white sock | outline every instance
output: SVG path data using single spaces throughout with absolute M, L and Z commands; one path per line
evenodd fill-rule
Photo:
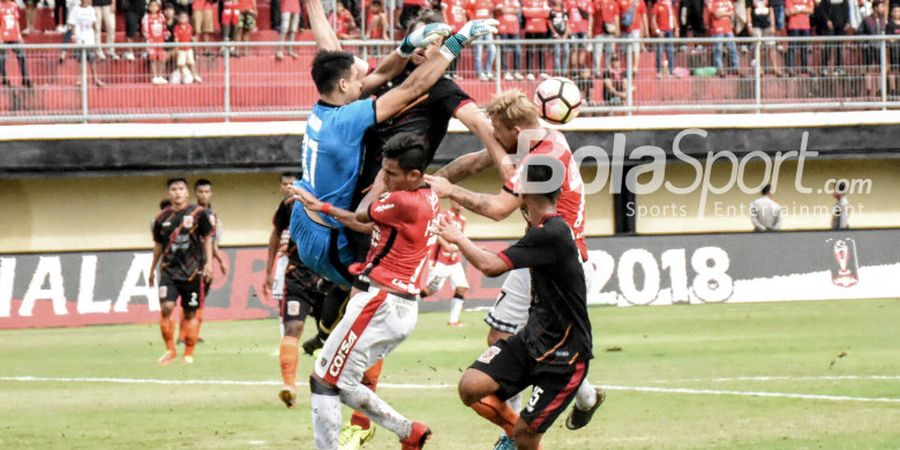
M 397 434 L 400 439 L 404 439 L 409 436 L 412 431 L 412 422 L 400 414 L 368 388 L 362 385 L 358 385 L 353 389 L 349 390 L 345 389 L 341 389 L 340 398 L 341 402 L 354 409 L 362 412 L 373 421 Z
M 582 411 L 586 411 L 594 407 L 597 401 L 595 389 L 588 381 L 586 377 L 579 387 L 575 399 L 575 406 Z
M 452 302 L 450 314 L 449 323 L 457 323 L 463 308 L 464 302 L 463 298 L 453 297 Z
M 312 393 L 311 400 L 315 441 L 317 450 L 334 450 L 338 448 L 341 429 L 341 403 L 338 395 L 325 395 Z

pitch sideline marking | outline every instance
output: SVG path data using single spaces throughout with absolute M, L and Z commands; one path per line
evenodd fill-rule
M 648 392 L 659 393 L 670 393 L 692 395 L 715 395 L 801 399 L 810 400 L 845 401 L 887 403 L 900 403 L 900 398 L 878 397 L 860 397 L 772 392 L 679 388 L 669 388 L 645 386 L 630 386 L 602 385 L 603 388 L 614 391 Z M 276 381 L 228 380 L 176 380 L 154 379 L 108 378 L 88 377 L 83 378 L 67 377 L 4 376 L 0 376 L 0 381 L 45 382 L 98 383 L 143 384 L 176 385 L 237 385 L 260 386 L 278 386 L 283 383 Z M 397 389 L 443 389 L 456 388 L 455 384 L 407 384 L 379 383 L 379 386 Z
M 726 377 L 665 380 L 652 380 L 647 382 L 654 383 L 670 383 L 693 382 L 717 382 L 748 381 L 889 381 L 900 380 L 900 375 L 836 375 L 832 376 L 748 376 Z

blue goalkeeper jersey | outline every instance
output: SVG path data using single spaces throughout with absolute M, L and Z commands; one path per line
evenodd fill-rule
M 321 201 L 326 202 L 343 209 L 350 209 L 360 171 L 363 154 L 363 137 L 367 128 L 376 123 L 375 110 L 375 100 L 365 98 L 343 106 L 334 106 L 320 101 L 315 104 L 308 119 L 302 147 L 303 175 L 299 185 Z M 324 214 L 319 214 L 325 221 L 337 228 L 342 226 L 336 219 Z

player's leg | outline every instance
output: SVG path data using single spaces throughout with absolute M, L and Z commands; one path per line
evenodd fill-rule
M 193 355 L 197 341 L 199 330 L 199 321 L 197 315 L 197 311 L 201 305 L 204 292 L 202 277 L 196 277 L 193 281 L 177 282 L 181 300 L 181 304 L 185 320 L 184 326 L 185 330 L 185 348 L 183 360 L 185 364 L 192 364 L 194 360 Z
M 549 429 L 556 419 L 574 399 L 577 391 L 587 374 L 588 361 L 579 361 L 569 365 L 554 365 L 537 363 L 531 370 L 534 378 L 534 386 L 526 407 L 521 413 L 520 420 L 516 425 L 515 432 L 516 443 L 519 449 L 539 449 L 542 435 Z
M 304 342 L 302 346 L 305 353 L 312 355 L 317 349 L 321 348 L 343 316 L 348 303 L 350 299 L 350 291 L 343 288 L 330 282 L 322 302 L 321 308 L 317 317 L 318 326 L 316 335 Z
M 349 423 L 342 428 L 340 440 L 341 445 L 340 450 L 349 449 L 356 449 L 360 448 L 374 438 L 375 429 L 372 425 L 371 420 L 363 413 L 354 409 Z M 360 383 L 373 392 L 377 392 L 377 386 L 383 366 L 384 358 L 379 358 L 371 367 L 366 370 Z
M 500 340 L 507 339 L 527 322 L 528 316 L 528 311 L 531 301 L 531 283 L 530 272 L 526 269 L 520 269 L 510 272 L 501 288 L 501 292 L 494 306 L 484 320 L 491 327 L 488 336 L 488 346 L 494 345 Z M 521 406 L 521 394 L 517 393 L 506 401 L 513 410 L 519 410 Z
M 178 290 L 173 281 L 163 272 L 160 278 L 159 288 L 160 310 L 160 330 L 165 345 L 166 351 L 163 356 L 159 358 L 158 362 L 162 365 L 170 364 L 176 358 L 177 354 L 174 340 L 175 330 L 175 323 L 172 316 L 178 296 Z
M 451 309 L 448 324 L 452 326 L 461 326 L 462 324 L 459 319 L 464 306 L 464 298 L 469 288 L 465 273 L 461 263 L 458 262 L 449 268 L 449 277 L 451 285 L 454 289 L 454 295 L 451 301 Z
M 289 409 L 296 404 L 296 377 L 299 353 L 299 339 L 302 334 L 306 317 L 312 311 L 312 304 L 305 299 L 314 293 L 305 292 L 306 287 L 303 286 L 297 274 L 293 272 L 297 269 L 292 266 L 288 266 L 292 273 L 284 275 L 281 313 L 284 333 L 281 340 L 279 351 L 279 362 L 284 386 L 279 393 L 279 397 Z

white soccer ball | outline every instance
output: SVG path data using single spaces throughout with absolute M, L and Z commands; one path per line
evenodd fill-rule
M 569 122 L 577 116 L 582 102 L 582 96 L 580 91 L 575 83 L 568 79 L 563 77 L 552 77 L 542 82 L 537 88 L 534 95 L 534 101 L 538 107 L 542 118 L 547 121 L 556 124 L 564 124 Z

